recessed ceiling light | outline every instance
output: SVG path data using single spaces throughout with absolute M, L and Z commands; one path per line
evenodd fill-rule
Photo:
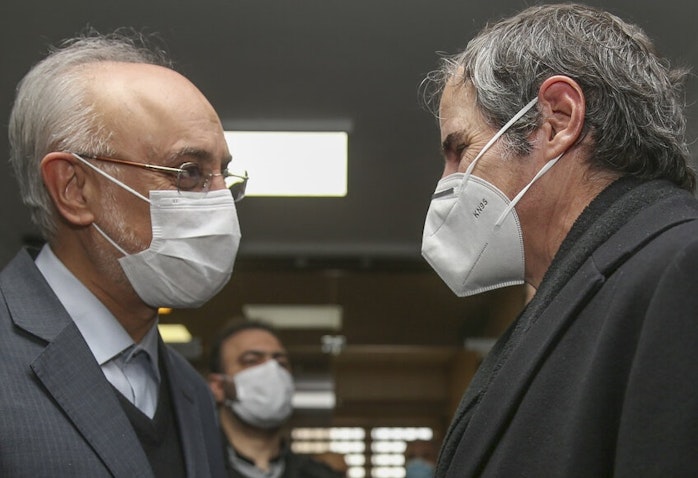
M 347 161 L 348 133 L 343 131 L 226 131 L 225 135 L 233 160 L 230 167 L 233 173 L 247 171 L 249 178 L 245 196 L 294 197 L 343 197 L 347 195 Z
M 342 326 L 342 307 L 338 305 L 283 305 L 249 304 L 242 307 L 243 314 L 250 320 L 261 321 L 280 329 L 319 329 L 340 330 Z
M 192 337 L 186 326 L 182 324 L 158 324 L 158 328 L 163 341 L 167 343 L 187 343 L 192 341 Z

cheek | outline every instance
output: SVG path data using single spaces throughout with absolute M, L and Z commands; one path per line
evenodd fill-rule
M 227 380 L 223 382 L 222 391 L 223 389 L 224 398 L 232 399 L 236 398 L 236 391 L 234 383 L 231 381 Z
M 126 250 L 131 253 L 137 253 L 147 248 L 150 244 L 152 239 L 152 235 L 149 204 L 129 193 L 124 191 L 123 195 L 121 191 L 113 197 L 110 203 L 105 205 L 105 217 L 109 222 L 117 237 L 112 238 Z
M 145 191 L 144 195 L 147 197 L 150 190 L 171 190 L 176 189 L 176 179 L 174 176 L 164 175 L 160 175 L 149 183 L 144 185 Z
M 455 165 L 455 172 L 465 173 L 468 168 L 474 160 L 476 158 L 476 154 L 470 153 L 471 149 L 466 150 L 458 162 Z M 477 176 L 481 176 L 486 168 L 486 164 L 482 164 L 484 158 L 480 158 L 471 173 Z
M 535 174 L 535 171 L 529 172 L 528 168 L 522 168 L 520 160 L 514 159 L 503 159 L 499 167 L 490 169 L 485 179 L 494 184 L 511 200 L 523 190 Z M 532 190 L 530 188 L 524 195 L 521 200 L 524 200 L 531 197 Z M 536 188 L 535 184 L 532 189 Z

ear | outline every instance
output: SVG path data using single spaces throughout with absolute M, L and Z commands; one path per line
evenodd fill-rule
M 89 206 L 85 189 L 89 188 L 88 179 L 83 169 L 76 159 L 70 153 L 53 152 L 46 155 L 40 163 L 42 177 L 47 190 L 59 214 L 70 224 L 81 226 L 86 226 L 94 222 L 94 215 Z
M 585 99 L 582 89 L 576 81 L 566 76 L 556 75 L 545 80 L 539 90 L 538 103 L 543 119 L 541 128 L 545 134 L 543 140 L 550 151 L 551 158 L 561 154 L 571 148 L 580 137 L 583 130 L 585 114 Z
M 216 404 L 221 404 L 225 399 L 225 393 L 224 389 L 225 385 L 225 379 L 223 375 L 212 373 L 208 375 L 208 383 L 215 400 Z

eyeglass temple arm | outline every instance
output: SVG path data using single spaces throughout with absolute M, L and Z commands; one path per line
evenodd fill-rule
M 229 176 L 231 176 L 239 178 L 244 180 L 248 180 L 249 178 L 248 172 L 245 170 L 243 174 L 241 176 L 240 174 L 228 173 Z
M 174 173 L 181 173 L 185 171 L 180 168 L 175 168 L 131 161 L 119 159 L 94 156 L 81 155 L 86 158 L 121 164 L 123 164 L 135 166 L 153 170 L 164 171 Z M 245 180 L 249 180 L 248 172 L 244 171 L 243 175 L 231 173 L 227 175 L 235 177 Z
M 153 170 L 164 171 L 174 173 L 180 173 L 184 171 L 182 169 L 150 164 L 131 161 L 119 159 L 102 157 L 94 156 L 82 156 L 87 158 L 120 164 L 130 165 Z

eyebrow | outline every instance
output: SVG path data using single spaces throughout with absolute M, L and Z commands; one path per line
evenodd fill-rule
M 240 357 L 243 357 L 251 355 L 254 356 L 269 356 L 273 358 L 282 358 L 280 357 L 286 358 L 288 357 L 288 353 L 284 351 L 276 351 L 270 352 L 259 350 L 247 350 L 240 355 Z
M 173 161 L 177 160 L 183 157 L 192 157 L 204 161 L 211 161 L 212 157 L 211 153 L 208 151 L 200 148 L 192 147 L 184 147 L 172 152 L 168 156 L 168 160 Z M 222 160 L 222 164 L 228 163 L 232 161 L 232 155 L 228 154 Z

